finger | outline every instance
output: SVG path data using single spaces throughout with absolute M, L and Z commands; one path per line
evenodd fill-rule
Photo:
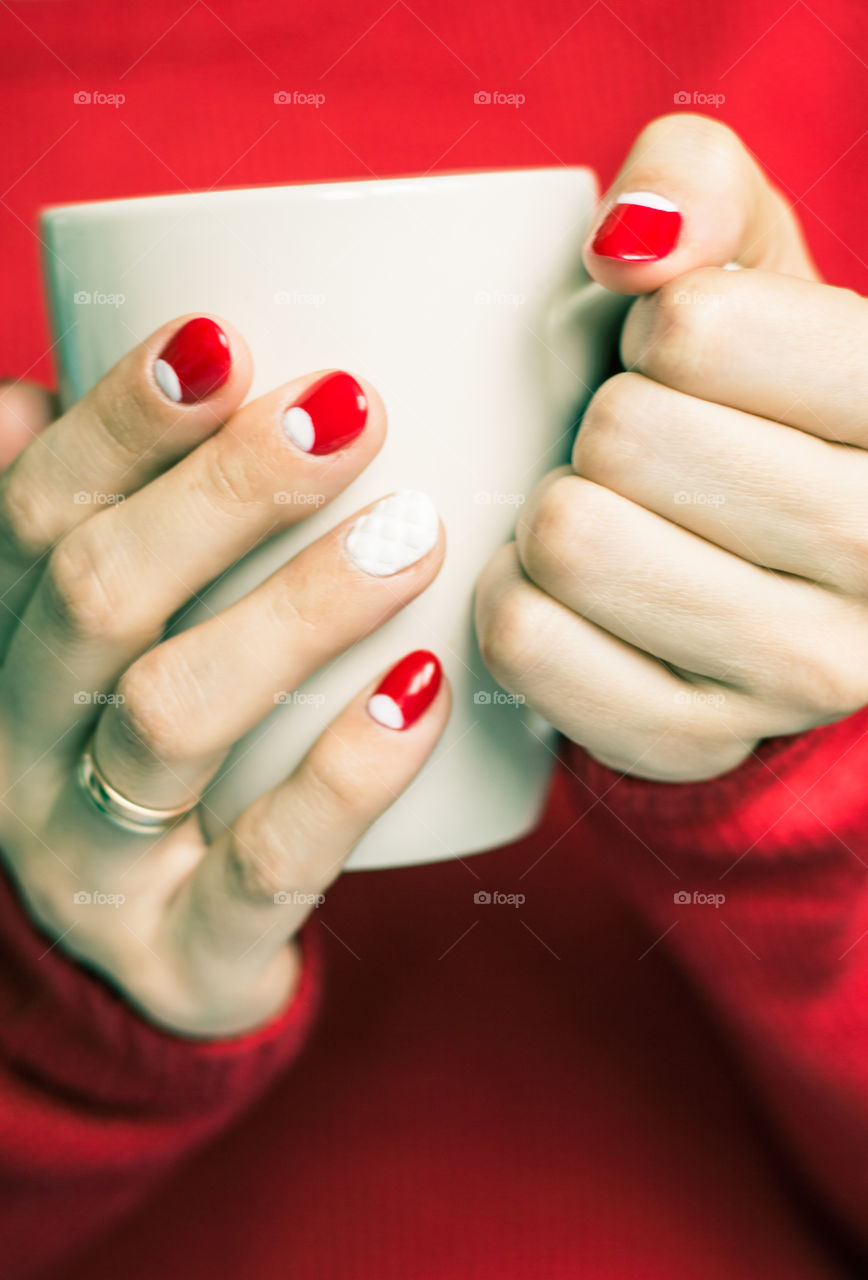
M 432 752 L 445 727 L 450 709 L 450 693 L 435 655 L 420 650 L 405 657 L 383 677 L 370 683 L 337 717 L 323 733 L 289 779 L 254 802 L 215 844 L 177 897 L 165 926 L 173 938 L 182 937 L 189 968 L 212 978 L 216 967 L 238 986 L 238 974 L 259 970 L 282 951 L 316 901 L 338 874 L 346 857 L 371 825 L 408 786 Z M 401 730 L 383 724 L 382 700 L 404 707 L 404 724 Z
M 188 803 L 200 794 L 233 744 L 274 709 L 278 693 L 295 688 L 334 657 L 383 624 L 425 588 L 437 574 L 444 554 L 443 532 L 432 504 L 424 495 L 404 492 L 389 497 L 342 523 L 305 549 L 248 595 L 218 615 L 148 651 L 123 674 L 115 697 L 99 718 L 94 753 L 110 783 L 131 800 L 154 808 L 170 808 Z M 394 547 L 406 539 L 401 566 L 387 572 L 374 571 L 365 554 L 369 528 L 387 528 Z
M 2 381 L 0 385 L 0 472 L 5 471 L 22 449 L 58 415 L 55 396 L 46 389 L 33 383 L 9 381 Z
M 810 719 L 816 709 L 839 696 L 847 704 L 855 687 L 868 691 L 868 620 L 861 605 L 815 585 L 761 569 L 648 511 L 605 488 L 568 473 L 555 473 L 538 489 L 520 518 L 516 537 L 523 569 L 534 583 L 575 612 L 631 644 L 684 671 L 788 704 L 795 721 Z
M 52 554 L 9 650 L 0 685 L 0 705 L 22 721 L 22 733 L 38 753 L 46 748 L 76 722 L 93 718 L 91 698 L 76 699 L 78 692 L 110 691 L 123 670 L 159 637 L 169 617 L 212 580 L 266 538 L 302 518 L 340 492 L 376 454 L 385 436 L 385 411 L 373 388 L 363 389 L 350 375 L 336 372 L 297 379 L 239 410 L 224 428 L 126 502 L 105 511 L 66 536 Z M 337 451 L 326 456 L 299 447 L 287 431 L 302 416 L 309 434 L 315 416 L 322 446 L 332 442 Z M 33 688 L 40 688 L 39 706 L 31 707 Z
M 793 426 L 829 440 L 868 447 L 868 417 L 865 413 L 862 390 L 868 378 L 868 302 L 853 292 L 795 278 L 759 272 L 728 272 L 707 268 L 692 273 L 633 303 L 623 329 L 621 348 L 625 365 L 680 391 Z
M 868 490 L 868 456 L 849 447 L 832 444 L 778 423 L 678 392 L 637 373 L 626 372 L 609 379 L 594 395 L 585 413 L 573 448 L 572 467 L 579 475 L 757 565 L 798 576 L 857 595 L 868 596 L 868 531 L 864 517 L 865 495 Z
M 647 293 L 695 267 L 731 263 L 812 278 L 818 278 L 791 207 L 772 185 L 738 136 L 723 124 L 698 115 L 676 114 L 657 119 L 641 132 L 605 199 L 585 246 L 585 262 L 591 275 L 610 290 L 631 294 Z
M 123 358 L 92 390 L 29 444 L 0 479 L 0 647 L 2 651 L 33 588 L 34 571 L 62 537 L 98 511 L 132 493 L 212 433 L 243 399 L 252 377 L 252 362 L 244 340 L 227 323 L 200 316 L 168 322 Z
M 714 776 L 736 766 L 749 754 L 760 735 L 746 737 L 746 725 L 760 718 L 744 694 L 710 682 L 686 682 L 656 659 L 573 612 L 533 584 L 522 569 L 516 543 L 510 543 L 491 560 L 478 581 L 476 600 L 476 626 L 483 658 L 496 679 L 510 691 L 524 696 L 528 704 L 561 732 L 613 769 L 663 782 Z

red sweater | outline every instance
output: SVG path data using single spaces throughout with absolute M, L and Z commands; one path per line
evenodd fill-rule
M 305 934 L 305 981 L 292 1006 L 268 1029 L 234 1041 L 197 1045 L 154 1029 L 31 927 L 10 889 L 0 882 L 0 1278 L 63 1280 L 237 1280 L 481 1280 L 490 1277 L 830 1280 L 866 1266 L 868 1207 L 868 713 L 837 725 L 769 744 L 733 774 L 709 783 L 664 786 L 615 776 L 566 743 L 543 825 L 529 840 L 459 863 L 344 877 Z M 866 29 L 863 6 L 732 0 L 713 14 L 691 2 L 503 5 L 502 0 L 244 5 L 240 0 L 197 0 L 193 5 L 11 0 L 0 7 L 5 179 L 0 240 L 6 304 L 0 320 L 3 373 L 50 379 L 32 225 L 38 204 L 163 190 L 501 165 L 592 162 L 608 181 L 642 122 L 671 108 L 677 92 L 725 94 L 720 110 L 799 205 L 818 262 L 830 280 L 868 291 L 864 241 Z M 274 107 L 276 89 L 326 94 L 322 107 Z M 525 894 L 523 908 L 475 905 L 481 887 Z M 478 89 L 525 93 L 524 107 L 473 104 Z M 77 90 L 126 94 L 122 108 L 73 103 Z M 677 893 L 726 895 L 718 905 L 676 902 Z

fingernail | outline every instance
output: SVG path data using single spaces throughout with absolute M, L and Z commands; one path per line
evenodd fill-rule
M 379 501 L 352 526 L 346 538 L 345 546 L 350 559 L 366 573 L 380 577 L 391 575 L 418 561 L 435 546 L 439 531 L 439 521 L 435 506 L 425 493 L 413 490 L 400 490 Z
M 672 202 L 657 194 L 644 192 L 630 192 L 621 194 L 597 231 L 592 244 L 592 250 L 595 254 L 625 261 L 653 261 L 667 256 L 676 245 L 683 221 L 681 214 Z
M 346 372 L 334 372 L 326 375 L 310 387 L 283 415 L 283 426 L 290 439 L 303 451 L 316 455 L 329 454 L 347 445 L 361 433 L 366 421 L 368 408 L 365 394 L 356 380 Z
M 231 358 L 228 337 L 216 322 L 205 317 L 199 317 L 189 321 L 176 332 L 162 351 L 154 366 L 154 375 L 161 390 L 172 402 L 189 404 L 203 400 L 225 383 L 231 369 Z
M 431 651 L 417 650 L 406 655 L 387 673 L 367 702 L 367 711 L 375 721 L 388 728 L 396 730 L 406 729 L 418 720 L 437 695 L 442 679 L 442 669 L 439 659 Z

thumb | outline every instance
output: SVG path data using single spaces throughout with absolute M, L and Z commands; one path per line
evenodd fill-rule
M 4 471 L 35 435 L 51 422 L 58 412 L 54 397 L 50 392 L 37 384 L 0 379 L 0 472 Z
M 792 208 L 771 183 L 737 135 L 719 122 L 694 114 L 677 114 L 658 118 L 641 132 L 604 201 L 584 248 L 585 265 L 592 276 L 610 290 L 631 295 L 649 292 L 694 267 L 734 264 L 815 279 L 819 279 Z

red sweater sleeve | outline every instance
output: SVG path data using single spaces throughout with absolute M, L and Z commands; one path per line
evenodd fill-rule
M 618 877 L 649 924 L 649 944 L 670 947 L 706 995 L 801 1174 L 856 1232 L 863 1245 L 868 1241 L 868 820 L 868 711 L 798 737 L 767 740 L 745 764 L 721 779 L 691 784 L 660 784 L 617 775 L 570 745 L 564 755 L 589 827 L 589 844 L 607 863 L 607 874 Z
M 302 1047 L 317 1003 L 321 966 L 319 941 L 311 922 L 300 935 L 303 962 L 299 987 L 288 1007 L 266 1027 L 248 1035 L 216 1041 L 193 1041 L 167 1033 L 145 1021 L 102 981 L 66 957 L 32 926 L 7 879 L 0 875 L 0 1253 L 3 1280 L 17 1280 L 65 1256 L 134 1205 L 182 1158 L 247 1108 Z

